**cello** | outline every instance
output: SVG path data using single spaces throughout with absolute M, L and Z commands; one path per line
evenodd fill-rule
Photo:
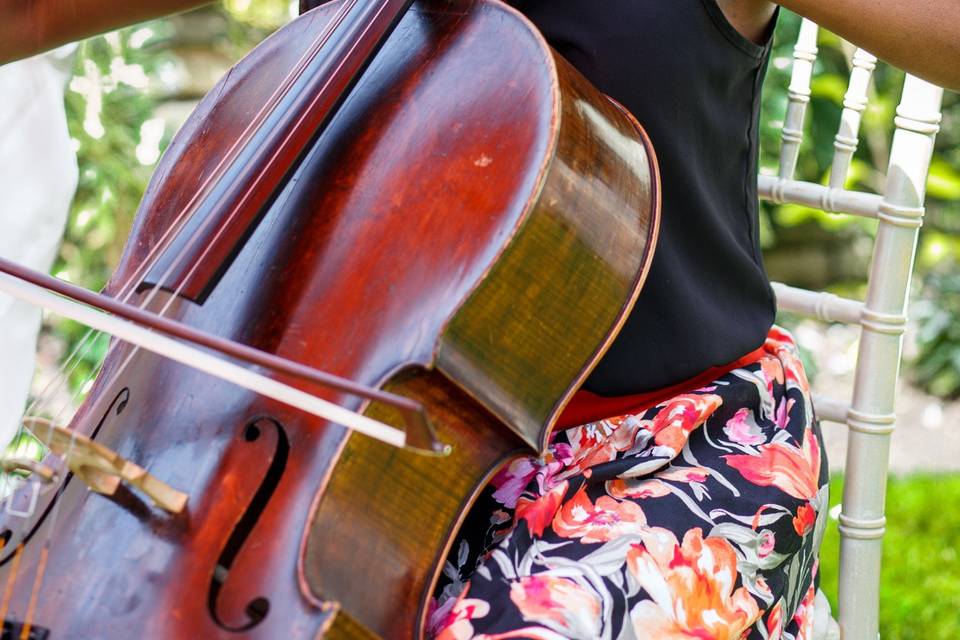
M 432 590 L 459 526 L 481 488 L 509 459 L 544 449 L 555 421 L 627 316 L 649 270 L 658 228 L 659 188 L 654 152 L 639 123 L 556 54 L 523 16 L 497 0 L 333 0 L 292 20 L 241 60 L 204 99 L 171 143 L 146 191 L 119 266 L 105 291 L 121 307 L 292 363 L 273 375 L 307 392 L 400 429 L 406 423 L 395 406 L 358 388 L 379 389 L 422 406 L 443 448 L 427 451 L 393 446 L 124 342 L 115 341 L 87 398 L 68 426 L 67 453 L 78 443 L 157 477 L 184 499 L 168 507 L 142 483 L 96 491 L 103 476 L 83 465 L 45 479 L 54 486 L 38 498 L 24 485 L 8 499 L 0 517 L 0 610 L 5 638 L 422 638 Z M 300 364 L 358 384 L 336 388 L 293 376 Z

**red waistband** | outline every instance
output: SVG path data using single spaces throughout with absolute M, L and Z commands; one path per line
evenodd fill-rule
M 743 367 L 759 360 L 769 353 L 761 347 L 728 364 L 712 367 L 691 378 L 665 388 L 643 393 L 623 396 L 601 396 L 582 389 L 576 392 L 559 417 L 555 428 L 564 429 L 616 416 L 633 413 L 639 413 L 677 394 L 694 390 L 707 384 L 734 369 Z

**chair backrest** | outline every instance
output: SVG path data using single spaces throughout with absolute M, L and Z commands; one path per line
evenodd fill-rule
M 896 125 L 883 195 L 846 190 L 844 186 L 855 148 L 876 57 L 857 49 L 840 120 L 828 185 L 793 180 L 803 133 L 804 114 L 810 98 L 811 78 L 817 54 L 818 25 L 804 19 L 796 45 L 777 176 L 759 176 L 760 197 L 776 203 L 795 203 L 829 212 L 877 219 L 878 225 L 864 302 L 774 283 L 779 308 L 831 322 L 858 324 L 861 328 L 853 395 L 851 401 L 815 396 L 813 404 L 820 419 L 847 424 L 848 446 L 839 532 L 841 536 L 839 594 L 839 622 L 844 640 L 873 640 L 878 637 L 879 592 L 882 540 L 885 530 L 884 506 L 891 433 L 895 424 L 894 403 L 907 310 L 908 294 L 919 228 L 923 221 L 925 186 L 939 124 L 943 89 L 907 74 L 895 120 Z

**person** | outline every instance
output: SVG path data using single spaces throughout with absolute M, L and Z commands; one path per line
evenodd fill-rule
M 773 324 L 774 301 L 759 253 L 756 186 L 758 100 L 778 4 L 762 0 L 610 0 L 599 6 L 590 0 L 513 0 L 559 52 L 600 89 L 633 111 L 652 139 L 662 171 L 663 214 L 660 238 L 647 283 L 623 329 L 564 413 L 545 455 L 514 460 L 497 474 L 469 514 L 446 565 L 429 618 L 430 634 L 443 640 L 467 638 L 811 638 L 818 549 L 827 511 L 826 468 L 806 378 L 791 336 Z M 947 87 L 960 87 L 960 6 L 952 0 L 782 0 L 779 5 L 801 14 L 900 67 Z M 99 0 L 0 2 L 0 62 L 111 27 L 192 6 L 192 0 L 151 0 L 139 3 Z
M 39 270 L 48 271 L 53 265 L 78 179 L 78 168 L 66 122 L 64 94 L 75 47 L 69 44 L 57 49 L 0 67 L 0 190 L 4 195 L 4 204 L 0 211 L 0 256 Z M 41 321 L 41 309 L 2 295 L 0 299 L 0 349 L 4 364 L 0 377 L 0 450 L 7 446 L 18 432 L 34 372 L 35 349 Z

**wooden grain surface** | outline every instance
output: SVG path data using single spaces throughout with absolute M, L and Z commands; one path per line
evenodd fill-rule
M 503 459 L 540 447 L 558 410 L 601 353 L 632 302 L 649 262 L 656 226 L 656 179 L 652 155 L 636 125 L 551 52 L 525 19 L 499 2 L 444 2 L 416 4 L 202 305 L 158 293 L 148 304 L 193 326 L 373 386 L 387 385 L 428 402 L 439 431 L 456 447 L 448 458 L 421 458 L 397 451 L 148 354 L 116 346 L 73 426 L 191 497 L 183 514 L 162 513 L 131 490 L 96 496 L 75 480 L 43 498 L 31 519 L 0 514 L 0 576 L 10 620 L 28 617 L 58 638 L 310 638 L 318 635 L 408 637 L 416 633 L 443 555 L 473 495 Z M 111 291 L 138 284 L 138 268 L 197 190 L 295 59 L 304 38 L 322 28 L 340 0 L 293 21 L 249 55 L 211 92 L 172 143 L 150 185 Z M 362 410 L 360 399 L 315 389 L 319 396 Z

